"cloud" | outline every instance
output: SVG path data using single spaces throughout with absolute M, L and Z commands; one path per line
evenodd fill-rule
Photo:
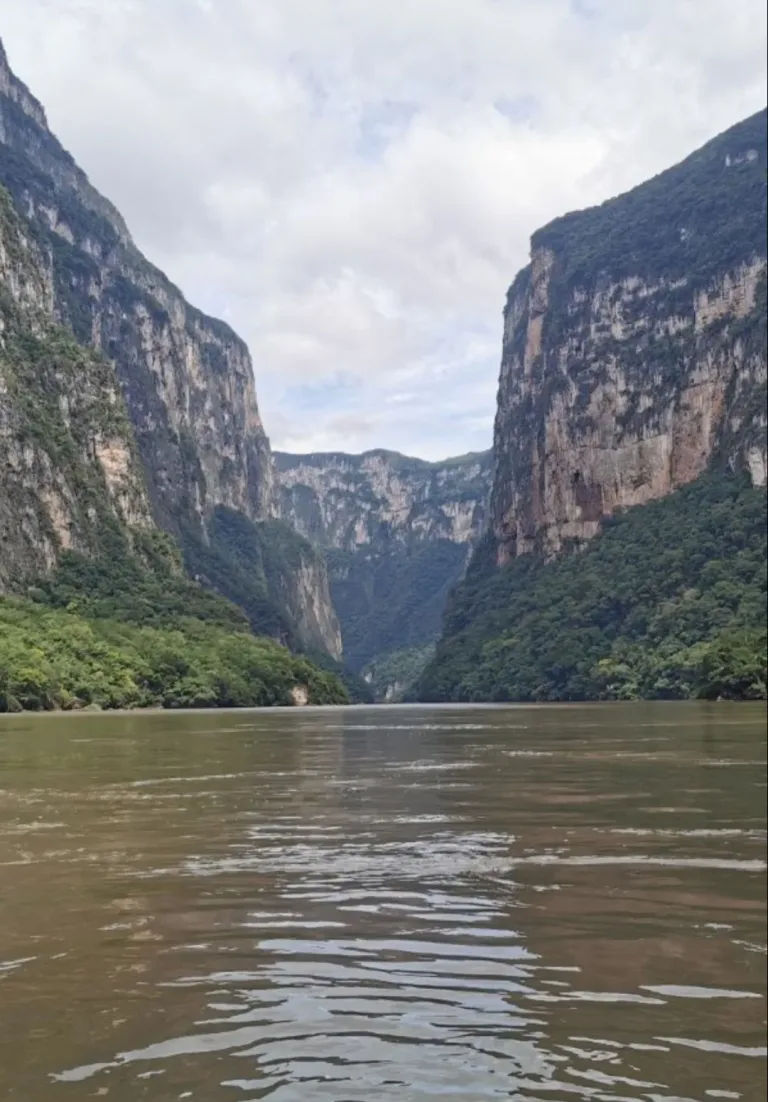
M 46 105 L 52 126 L 101 190 L 122 210 L 139 245 L 202 307 L 227 319 L 250 343 L 263 418 L 275 445 L 298 450 L 385 446 L 434 457 L 490 445 L 504 296 L 516 270 L 526 262 L 530 232 L 556 214 L 602 200 L 652 175 L 765 102 L 765 12 L 758 0 L 412 0 L 408 5 L 377 5 L 365 0 L 30 0 L 4 0 L 1 27 L 12 64 Z

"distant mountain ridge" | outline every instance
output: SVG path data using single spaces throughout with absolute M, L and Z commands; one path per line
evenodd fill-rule
M 298 455 L 275 452 L 279 513 L 299 532 L 323 549 L 328 565 L 333 602 L 340 620 L 345 657 L 352 667 L 369 678 L 378 697 L 396 698 L 406 690 L 428 657 L 439 632 L 448 591 L 460 577 L 485 524 L 492 469 L 490 452 L 473 453 L 439 462 L 430 462 L 378 448 L 356 456 L 339 452 Z

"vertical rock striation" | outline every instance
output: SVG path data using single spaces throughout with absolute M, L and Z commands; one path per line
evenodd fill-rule
M 380 449 L 357 455 L 342 453 L 319 453 L 304 455 L 275 454 L 280 512 L 301 534 L 324 548 L 347 551 L 369 548 L 379 550 L 393 542 L 405 546 L 417 539 L 444 540 L 469 546 L 475 541 L 484 524 L 490 480 L 491 458 L 489 451 L 433 463 Z
M 106 527 L 116 526 L 128 534 L 153 527 L 145 483 L 119 387 L 110 365 L 97 353 L 79 346 L 68 331 L 52 322 L 53 288 L 49 260 L 29 235 L 7 192 L 0 186 L 0 592 L 27 577 L 51 571 L 63 549 L 98 554 Z
M 765 693 L 766 528 L 766 111 L 729 129 L 672 169 L 597 208 L 566 215 L 533 234 L 530 264 L 516 277 L 507 297 L 494 443 L 494 469 L 488 530 L 447 606 L 442 635 L 415 691 L 424 700 L 497 701 L 688 698 L 702 692 L 750 697 Z
M 766 480 L 765 394 L 766 372 L 766 115 L 764 111 L 719 136 L 676 167 L 602 206 L 558 219 L 533 235 L 530 265 L 520 273 L 510 289 L 505 310 L 503 348 L 494 442 L 496 458 L 491 516 L 500 563 L 538 547 L 552 555 L 571 542 L 581 543 L 598 533 L 602 519 L 623 508 L 663 497 L 701 474 L 713 460 L 748 468 L 757 484 Z

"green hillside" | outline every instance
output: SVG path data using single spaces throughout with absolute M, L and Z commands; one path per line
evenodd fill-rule
M 752 486 L 747 476 L 722 472 L 709 474 L 665 499 L 629 510 L 605 522 L 602 532 L 582 550 L 548 562 L 535 555 L 521 556 L 499 570 L 493 565 L 494 546 L 488 538 L 479 550 L 465 579 L 452 596 L 437 654 L 420 681 L 418 697 L 427 701 L 574 701 L 592 699 L 683 699 L 695 696 L 762 698 L 766 692 L 766 490 Z
M 110 619 L 90 619 L 23 599 L 0 598 L 0 712 L 27 710 L 160 707 L 168 708 L 243 707 L 295 704 L 294 692 L 305 693 L 311 704 L 347 704 L 347 693 L 333 674 L 324 672 L 270 640 L 251 636 L 245 624 L 238 628 L 181 616 L 172 622 L 150 626 Z

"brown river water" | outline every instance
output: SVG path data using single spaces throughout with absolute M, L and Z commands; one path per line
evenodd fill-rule
M 87 1099 L 214 1102 L 401 1102 L 519 1099 L 693 1101 L 766 1097 L 766 711 L 761 705 L 646 704 L 556 707 L 393 707 L 225 713 L 0 717 L 0 1099 L 41 1102 Z

